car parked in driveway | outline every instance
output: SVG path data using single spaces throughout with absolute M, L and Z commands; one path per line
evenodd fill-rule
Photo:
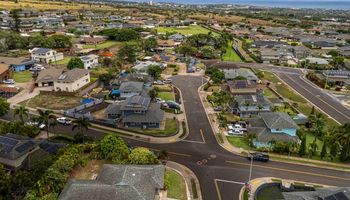
M 249 161 L 250 160 L 253 159 L 255 161 L 268 162 L 269 160 L 269 155 L 267 154 L 256 152 L 254 153 L 249 153 L 247 157 Z
M 25 125 L 33 126 L 37 126 L 40 130 L 44 130 L 46 127 L 47 126 L 43 123 L 36 122 L 30 121 L 25 123 L 27 124 Z
M 12 79 L 6 79 L 8 80 L 3 80 L 3 83 L 6 84 L 15 84 L 15 81 Z
M 68 125 L 72 124 L 72 120 L 69 119 L 65 117 L 59 117 L 61 118 L 57 118 L 57 122 L 61 124 Z

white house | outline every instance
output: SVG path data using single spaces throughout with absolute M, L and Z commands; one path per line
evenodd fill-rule
M 89 70 L 85 69 L 74 68 L 74 69 L 68 71 L 61 74 L 54 82 L 54 90 L 57 91 L 61 91 L 74 92 L 78 90 L 89 83 L 90 81 L 90 74 Z
M 79 58 L 83 61 L 84 65 L 84 68 L 87 69 L 91 69 L 96 67 L 97 65 L 98 67 L 98 60 L 99 56 L 94 54 L 91 54 L 86 56 L 82 56 Z
M 35 60 L 36 62 L 45 63 L 47 64 L 52 63 L 56 61 L 63 60 L 64 58 L 63 53 L 57 53 L 57 51 L 52 49 L 44 48 L 35 48 L 31 50 L 30 51 L 32 60 Z

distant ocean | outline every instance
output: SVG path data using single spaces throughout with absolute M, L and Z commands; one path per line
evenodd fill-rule
M 345 1 L 333 0 L 335 1 L 327 0 L 317 0 L 313 1 L 309 0 L 304 1 L 302 0 L 297 0 L 293 1 L 289 0 L 286 1 L 282 0 L 246 0 L 152 0 L 155 2 L 169 2 L 185 4 L 230 4 L 249 5 L 269 7 L 292 8 L 312 8 L 317 9 L 315 8 L 326 9 L 331 9 L 350 10 L 350 0 Z M 143 1 L 149 1 L 147 0 L 140 0 Z

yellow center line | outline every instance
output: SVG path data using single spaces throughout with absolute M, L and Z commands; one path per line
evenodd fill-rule
M 168 151 L 169 154 L 177 155 L 181 156 L 190 157 L 193 155 L 185 154 L 181 153 L 173 152 Z M 146 147 L 149 149 L 153 151 L 160 151 L 162 150 Z
M 277 170 L 279 171 L 290 172 L 302 174 L 314 176 L 316 176 L 328 178 L 343 180 L 350 181 L 350 178 L 339 177 L 335 176 L 321 174 L 309 172 L 300 171 L 296 170 L 287 169 L 272 167 L 259 165 L 255 165 L 253 164 L 254 167 L 262 168 L 267 169 Z M 251 165 L 247 163 L 243 163 L 231 161 L 224 161 L 227 163 L 235 164 L 240 165 L 249 166 Z

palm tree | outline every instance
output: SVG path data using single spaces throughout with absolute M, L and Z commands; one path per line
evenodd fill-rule
M 81 118 L 74 120 L 73 123 L 74 124 L 72 128 L 73 132 L 76 128 L 80 129 L 77 131 L 82 134 L 84 129 L 86 132 L 88 129 L 91 125 L 91 124 L 87 118 L 81 117 Z
M 341 155 L 341 160 L 345 161 L 346 160 L 349 158 L 350 144 L 350 123 L 347 123 L 345 124 L 339 128 L 339 133 L 338 131 L 337 137 L 339 141 L 339 142 L 342 146 Z
M 40 122 L 44 124 L 46 129 L 47 135 L 48 140 L 49 138 L 49 129 L 50 123 L 54 120 L 56 120 L 56 118 L 53 114 L 53 111 L 49 110 L 46 110 L 44 111 L 40 109 L 38 109 L 39 117 L 38 116 L 39 122 Z
M 28 118 L 28 110 L 29 109 L 25 108 L 25 106 L 21 106 L 14 109 L 14 117 L 16 117 L 18 115 L 20 119 L 21 122 L 24 123 L 24 117 Z
M 253 144 L 255 137 L 256 139 L 256 134 L 251 133 L 247 133 L 249 134 L 246 134 L 246 139 L 248 140 L 249 144 L 249 145 L 252 149 L 254 146 L 254 142 Z
M 317 145 L 315 145 L 316 143 L 317 137 L 321 137 L 324 133 L 324 124 L 325 126 L 323 115 L 321 113 L 317 113 L 310 119 L 312 124 L 312 131 L 314 135 L 313 148 L 314 148 L 313 150 L 314 154 L 316 151 Z

